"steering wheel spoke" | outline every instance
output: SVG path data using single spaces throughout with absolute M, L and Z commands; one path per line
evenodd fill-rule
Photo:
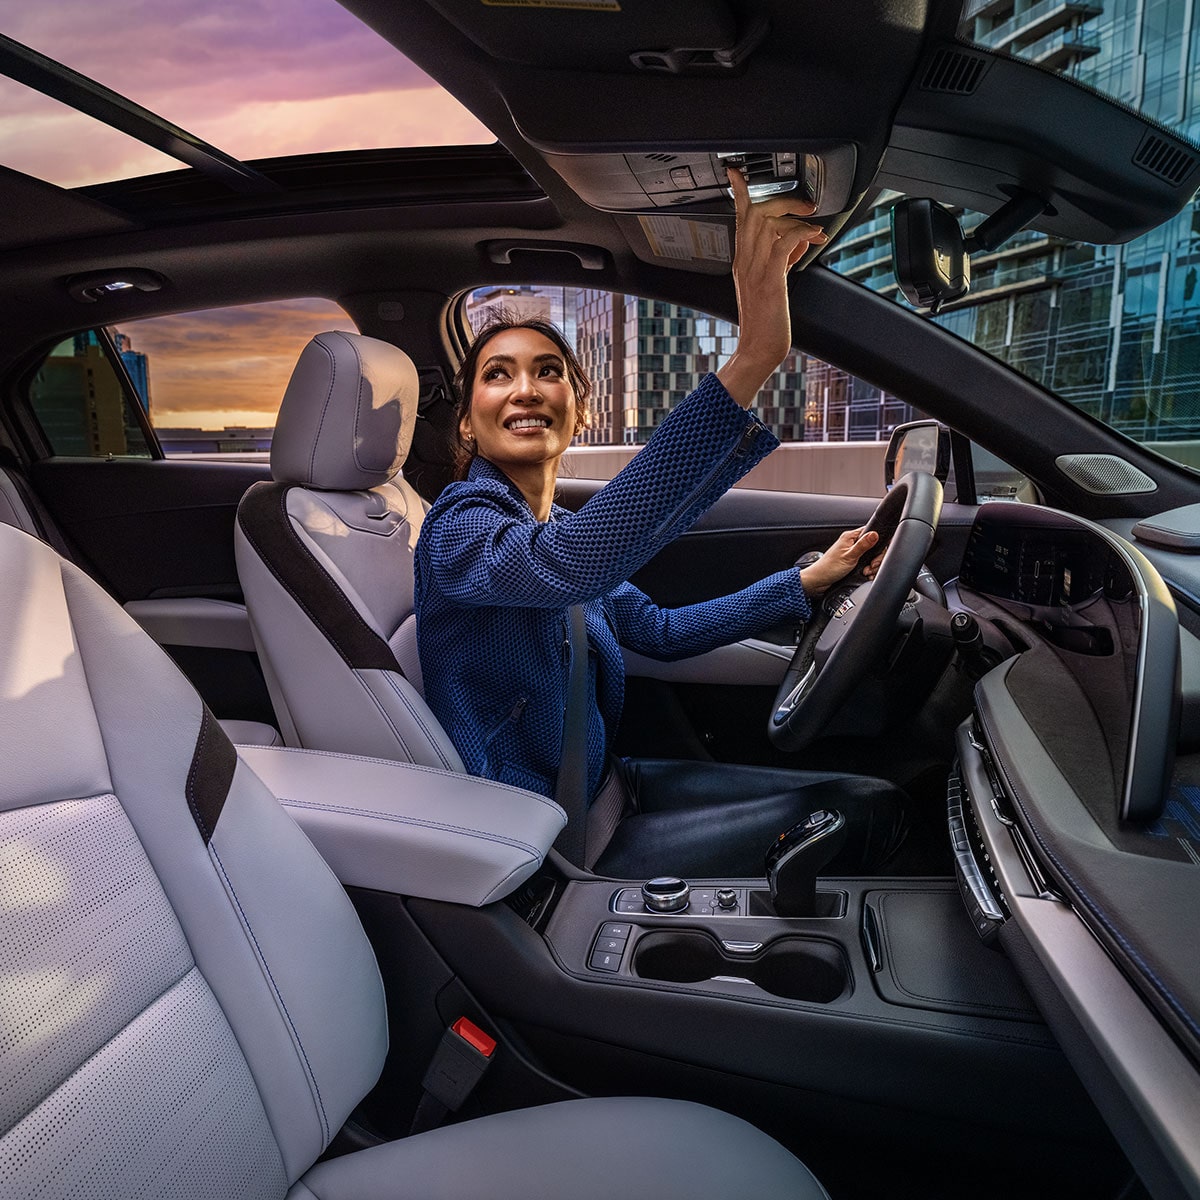
M 796 649 L 778 693 L 768 727 L 768 737 L 780 748 L 797 751 L 815 739 L 875 662 L 887 651 L 899 616 L 924 563 L 936 528 L 942 501 L 942 486 L 934 476 L 913 471 L 898 480 L 877 508 L 866 529 L 877 531 L 886 549 L 875 579 L 866 582 L 856 569 L 814 612 L 814 618 Z

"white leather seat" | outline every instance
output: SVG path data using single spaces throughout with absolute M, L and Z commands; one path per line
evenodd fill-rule
M 390 343 L 338 331 L 315 336 L 300 355 L 280 408 L 271 449 L 272 482 L 253 485 L 240 504 L 235 540 L 238 569 L 262 666 L 286 745 L 390 758 L 444 769 L 463 770 L 461 759 L 423 699 L 413 606 L 413 552 L 427 505 L 398 474 L 411 442 L 418 396 L 418 375 L 408 356 Z
M 654 1196 L 659 1200 L 759 1196 L 820 1197 L 826 1195 L 802 1165 L 779 1145 L 736 1118 L 698 1106 L 645 1099 L 584 1100 L 492 1116 L 312 1165 L 380 1073 L 388 1042 L 380 972 L 350 902 L 312 846 L 245 762 L 166 655 L 95 583 L 33 536 L 0 524 L 0 1056 L 0 1196 L 121 1200 L 136 1196 L 328 1200 Z

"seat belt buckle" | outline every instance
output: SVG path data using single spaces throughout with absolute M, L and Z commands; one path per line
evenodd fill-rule
M 456 1112 L 472 1092 L 490 1064 L 496 1047 L 496 1041 L 466 1017 L 460 1017 L 444 1033 L 422 1082 L 423 1089 L 447 1110 Z

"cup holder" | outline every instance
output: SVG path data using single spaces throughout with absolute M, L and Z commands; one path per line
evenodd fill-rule
M 658 930 L 644 934 L 636 943 L 632 966 L 635 976 L 672 983 L 697 983 L 723 979 L 745 980 L 773 995 L 789 999 L 826 1004 L 848 993 L 851 976 L 844 954 L 837 944 L 798 936 L 779 937 L 758 953 L 745 956 L 727 953 L 716 940 L 704 932 L 684 930 Z

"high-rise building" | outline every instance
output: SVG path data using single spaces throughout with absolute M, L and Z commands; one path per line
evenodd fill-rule
M 148 356 L 133 349 L 131 340 L 127 334 L 113 329 L 112 337 L 119 356 L 136 391 L 143 410 L 149 415 L 151 399 L 149 377 Z
M 1194 202 L 1177 217 L 1129 245 L 1099 246 L 1068 242 L 1032 231 L 1021 232 L 992 254 L 973 256 L 970 294 L 932 318 L 1139 441 L 1170 442 L 1200 437 L 1200 210 Z M 959 35 L 991 49 L 1007 52 L 1078 79 L 1190 136 L 1200 131 L 1200 0 L 967 0 Z M 848 232 L 825 260 L 837 270 L 888 296 L 897 292 L 891 261 L 889 209 L 897 196 L 884 196 L 868 219 Z M 823 410 L 814 400 L 810 373 L 812 428 L 822 428 Z M 980 220 L 978 214 L 963 214 L 967 230 Z M 831 437 L 842 436 L 836 413 Z
M 31 400 L 41 424 L 57 454 L 97 457 L 145 452 L 145 442 L 133 412 L 126 407 L 124 390 L 110 360 L 108 350 L 90 330 L 67 340 L 53 349 L 37 372 L 31 387 Z
M 644 443 L 670 409 L 691 391 L 704 373 L 717 370 L 736 349 L 737 331 L 735 324 L 680 305 L 602 290 L 527 286 L 478 289 L 467 300 L 467 317 L 475 331 L 499 311 L 551 320 L 565 332 L 593 385 L 590 426 L 578 437 L 585 444 Z M 763 387 L 757 408 L 760 417 L 784 440 L 802 440 L 806 424 L 803 357 L 793 353 Z

